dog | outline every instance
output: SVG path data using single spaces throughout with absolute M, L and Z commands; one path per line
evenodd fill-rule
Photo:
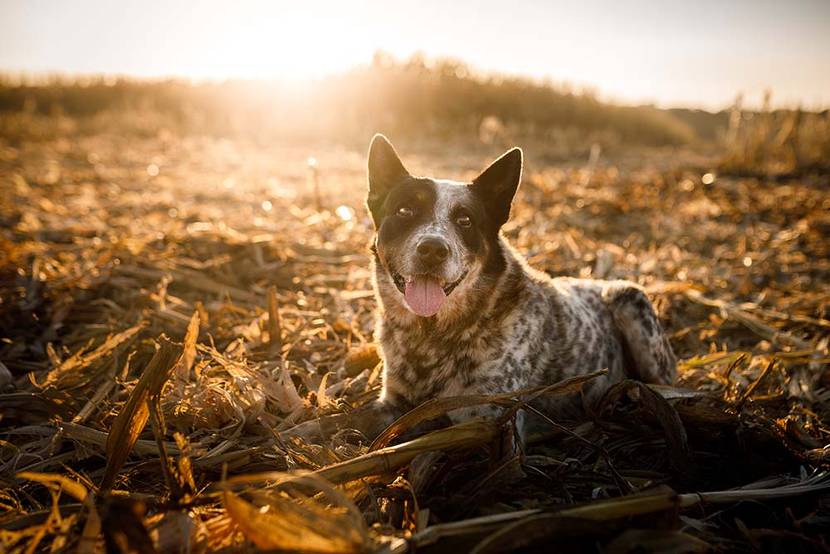
M 389 414 L 399 415 L 429 399 L 455 395 L 504 393 L 553 383 L 606 368 L 608 374 L 590 381 L 579 400 L 582 407 L 593 405 L 610 385 L 630 377 L 654 384 L 672 384 L 676 374 L 676 359 L 651 303 L 641 287 L 629 281 L 604 281 L 551 276 L 531 268 L 500 232 L 507 220 L 521 179 L 524 155 L 518 147 L 506 152 L 469 183 L 414 176 L 407 171 L 391 143 L 382 135 L 374 136 L 369 150 L 367 206 L 375 228 L 371 248 L 373 283 L 377 299 L 376 336 L 383 362 L 380 404 Z M 450 411 L 450 419 L 456 423 L 475 417 L 496 417 L 500 409 L 488 405 Z M 549 412 L 563 409 L 562 400 L 551 400 L 540 407 Z M 523 421 L 516 421 L 521 435 L 526 432 Z

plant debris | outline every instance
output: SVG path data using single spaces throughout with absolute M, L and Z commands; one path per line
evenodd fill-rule
M 0 146 L 0 514 L 0 548 L 5 551 L 227 552 L 265 550 L 321 552 L 494 552 L 551 548 L 630 551 L 827 551 L 830 514 L 830 194 L 826 177 L 777 178 L 717 176 L 697 159 L 659 151 L 599 162 L 550 165 L 533 146 L 507 235 L 533 265 L 554 275 L 633 279 L 647 287 L 680 360 L 677 387 L 657 387 L 627 381 L 613 388 L 589 421 L 556 421 L 518 450 L 511 447 L 511 418 L 442 427 L 442 416 L 454 406 L 493 401 L 515 414 L 534 395 L 575 390 L 588 377 L 521 394 L 443 399 L 424 404 L 385 430 L 363 434 L 349 424 L 380 391 L 380 361 L 372 340 L 374 301 L 366 251 L 371 226 L 361 204 L 365 188 L 362 153 L 330 148 L 264 147 L 244 140 L 120 136 L 104 132 L 78 138 L 34 141 Z M 434 155 L 412 161 L 417 170 L 471 177 L 496 148 L 459 157 Z M 426 421 L 433 425 L 423 435 L 411 431 Z M 315 157 L 313 180 L 308 173 L 308 154 Z

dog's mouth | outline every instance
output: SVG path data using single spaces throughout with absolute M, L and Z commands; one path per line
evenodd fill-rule
M 412 311 L 421 316 L 426 317 L 434 315 L 440 308 L 446 299 L 457 287 L 467 275 L 466 271 L 456 280 L 449 283 L 433 274 L 419 274 L 407 276 L 392 271 L 391 275 L 396 287 L 404 296 L 405 301 Z
M 445 284 L 444 280 L 429 274 L 421 274 L 414 276 L 405 277 L 401 274 L 396 272 L 392 273 L 393 281 L 399 291 L 404 295 L 407 282 L 414 282 L 416 278 L 423 278 L 434 279 L 438 281 L 445 295 L 448 296 L 454 291 L 467 275 L 467 270 L 456 281 Z

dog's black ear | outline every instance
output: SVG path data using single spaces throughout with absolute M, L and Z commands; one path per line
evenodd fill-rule
M 380 209 L 389 191 L 396 185 L 401 183 L 409 174 L 403 165 L 393 146 L 386 137 L 380 134 L 376 134 L 371 141 L 368 157 L 368 184 L 367 205 L 376 225 L 379 223 Z
M 472 182 L 471 187 L 474 192 L 482 198 L 489 213 L 499 228 L 508 220 L 513 198 L 521 180 L 523 157 L 521 149 L 517 147 L 508 151 L 490 165 Z

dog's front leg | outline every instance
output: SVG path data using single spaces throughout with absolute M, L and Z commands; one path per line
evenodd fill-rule
M 449 418 L 454 424 L 478 418 L 482 418 L 492 420 L 496 420 L 502 417 L 506 412 L 505 408 L 489 404 L 480 405 L 454 410 L 448 413 Z M 520 440 L 524 441 L 526 437 L 526 414 L 524 410 L 519 409 L 513 416 L 512 420 L 505 423 L 512 426 L 514 431 L 513 435 Z
M 405 412 L 390 403 L 377 400 L 350 413 L 332 414 L 301 423 L 288 430 L 279 433 L 280 439 L 285 440 L 297 437 L 307 442 L 314 442 L 325 440 L 344 430 L 357 430 L 370 442 L 388 426 Z
M 372 403 L 351 414 L 353 419 L 354 428 L 359 430 L 363 435 L 372 440 L 408 410 L 395 404 L 385 401 L 377 400 Z

